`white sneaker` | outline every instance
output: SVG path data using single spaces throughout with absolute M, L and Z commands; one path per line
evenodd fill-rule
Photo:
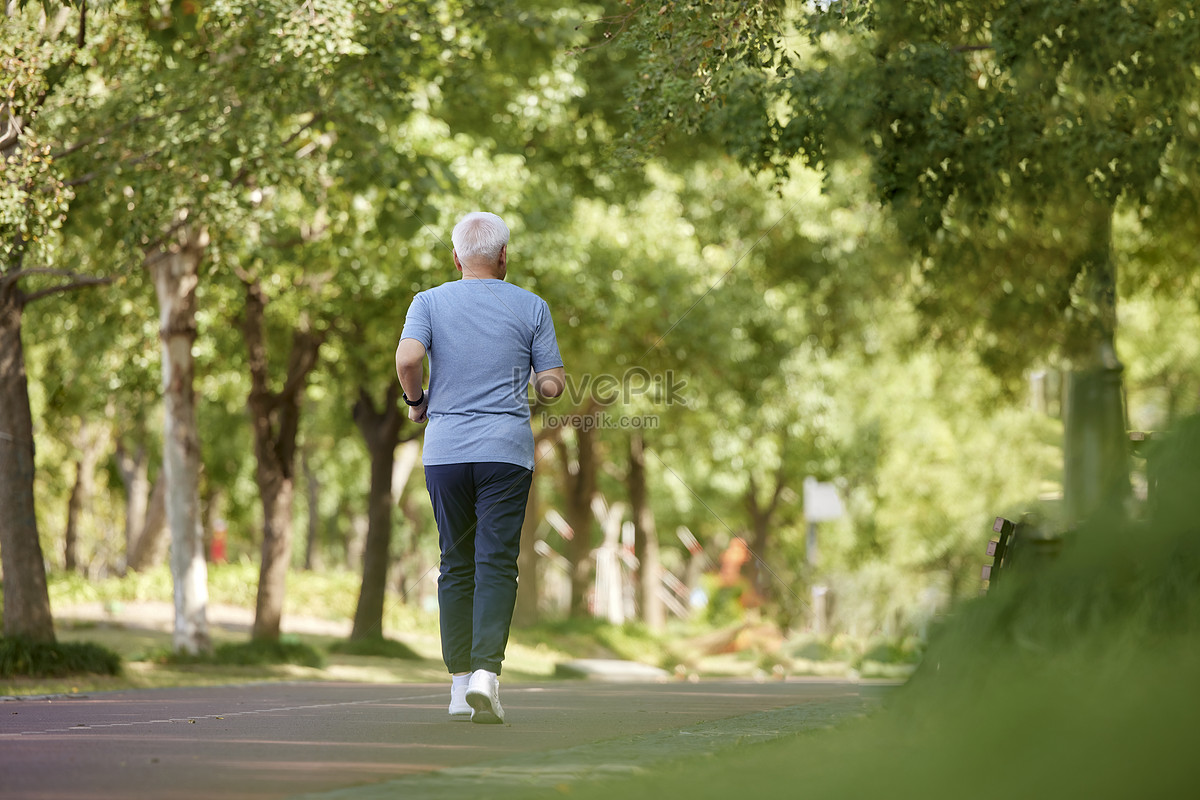
M 450 704 L 448 709 L 450 717 L 464 719 L 469 718 L 472 714 L 473 709 L 468 703 L 466 698 L 467 686 L 467 681 L 464 681 L 452 683 Z
M 472 673 L 466 693 L 466 701 L 473 710 L 471 722 L 481 724 L 498 724 L 504 722 L 504 712 L 499 700 L 498 676 L 494 673 L 480 669 Z

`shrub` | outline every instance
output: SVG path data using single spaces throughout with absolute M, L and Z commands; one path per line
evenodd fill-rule
M 24 637 L 0 637 L 0 678 L 26 677 L 43 678 L 51 677 L 55 678 L 87 673 L 107 675 L 118 675 L 121 671 L 121 659 L 117 654 L 101 646 L 91 643 L 60 643 L 35 641 Z
M 368 637 L 363 639 L 340 641 L 330 646 L 330 652 L 347 655 L 368 656 L 376 656 L 404 660 L 423 660 L 421 656 L 402 642 L 382 637 Z
M 325 661 L 324 655 L 313 646 L 284 638 L 279 640 L 251 640 L 247 642 L 222 644 L 211 654 L 168 653 L 162 656 L 160 660 L 164 663 L 175 664 L 206 664 L 226 666 L 259 666 L 291 664 L 315 668 L 323 668 Z

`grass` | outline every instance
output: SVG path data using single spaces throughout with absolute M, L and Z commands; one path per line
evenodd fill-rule
M 248 632 L 242 627 L 210 625 L 215 653 L 205 658 L 172 654 L 172 636 L 166 625 L 145 625 L 129 621 L 137 618 L 138 602 L 121 599 L 101 619 L 56 618 L 60 643 L 92 643 L 118 654 L 125 663 L 121 676 L 81 675 L 57 678 L 0 678 L 0 696 L 50 694 L 177 686 L 229 684 L 268 680 L 327 680 L 399 683 L 444 681 L 435 615 L 420 620 L 419 612 L 409 609 L 408 633 L 356 642 L 328 634 L 284 634 L 282 648 L 274 652 L 248 640 Z M 514 628 L 507 651 L 504 676 L 513 682 L 553 680 L 558 663 L 577 658 L 618 658 L 660 666 L 669 672 L 708 677 L 762 678 L 771 674 L 777 664 L 786 664 L 788 673 L 845 677 L 858 664 L 864 676 L 905 677 L 912 666 L 875 666 L 842 653 L 833 653 L 829 660 L 793 658 L 784 653 L 766 654 L 753 648 L 735 653 L 705 654 L 696 643 L 712 636 L 708 629 L 672 623 L 662 634 L 653 634 L 639 624 L 616 626 L 593 620 L 543 623 L 532 627 Z M 101 585 L 101 593 L 116 594 Z
M 223 685 L 267 681 L 343 681 L 393 683 L 437 682 L 444 679 L 445 671 L 436 650 L 436 642 L 420 641 L 414 649 L 418 659 L 400 659 L 379 655 L 360 655 L 337 653 L 340 638 L 317 635 L 285 635 L 278 649 L 249 641 L 245 632 L 215 627 L 209 629 L 215 644 L 213 656 L 191 657 L 171 653 L 172 636 L 169 631 L 125 625 L 119 622 L 86 622 L 75 624 L 60 619 L 57 632 L 61 643 L 89 642 L 120 654 L 124 661 L 122 672 L 116 676 L 85 674 L 61 677 L 0 679 L 0 696 L 23 696 L 192 686 Z
M 1200 772 L 1194 753 L 1196 709 L 1200 709 L 1200 497 L 1200 419 L 1175 432 L 1173 450 L 1159 454 L 1164 469 L 1156 514 L 1150 523 L 1120 522 L 1117 513 L 1072 534 L 1058 559 L 1017 568 L 987 596 L 961 606 L 934 638 L 918 672 L 879 713 L 835 729 L 788 737 L 764 744 L 738 746 L 709 758 L 684 760 L 644 776 L 559 786 L 555 792 L 530 793 L 531 798 L 569 795 L 580 800 L 682 796 L 699 799 L 734 797 L 752 785 L 756 798 L 830 797 L 835 798 L 1109 798 L 1193 796 Z
M 247 641 L 258 569 L 246 561 L 209 568 L 210 632 L 216 652 L 206 657 L 173 656 L 170 630 L 171 580 L 167 567 L 96 582 L 61 572 L 48 576 L 59 641 L 66 643 L 93 643 L 118 654 L 126 666 L 121 676 L 84 675 L 36 678 L 0 677 L 0 695 L 29 695 L 277 680 L 342 680 L 380 682 L 436 682 L 444 680 L 436 613 L 391 600 L 385 608 L 386 637 L 354 643 L 330 633 L 287 633 L 283 640 L 295 646 L 271 652 Z M 558 663 L 577 658 L 615 658 L 655 665 L 673 673 L 709 677 L 763 678 L 779 671 L 794 675 L 906 677 L 912 665 L 877 663 L 868 659 L 913 652 L 908 643 L 862 643 L 801 637 L 776 650 L 753 643 L 735 652 L 715 652 L 712 641 L 734 641 L 737 631 L 752 632 L 757 626 L 745 622 L 720 631 L 701 624 L 672 622 L 663 633 L 653 633 L 637 622 L 617 626 L 596 620 L 572 620 L 513 628 L 504 671 L 510 682 L 552 680 Z M 344 571 L 313 573 L 290 573 L 284 620 L 326 621 L 309 629 L 347 630 L 358 594 L 360 576 Z M 214 623 L 215 610 L 223 608 L 241 622 Z M 157 605 L 157 617 L 146 618 L 146 610 Z
M 543 646 L 570 653 L 576 658 L 616 658 L 663 666 L 665 661 L 671 661 L 670 644 L 673 637 L 655 635 L 639 623 L 615 625 L 594 619 L 547 622 L 515 629 L 512 636 L 524 645 L 535 647 Z
M 119 654 L 126 664 L 121 676 L 82 675 L 38 678 L 0 677 L 0 696 L 56 694 L 177 686 L 214 685 L 269 680 L 326 680 L 399 683 L 444 681 L 446 673 L 441 661 L 436 614 L 391 601 L 386 608 L 385 627 L 390 637 L 355 642 L 333 635 L 313 633 L 285 633 L 282 650 L 264 652 L 262 644 L 250 643 L 245 626 L 209 624 L 215 652 L 206 658 L 173 655 L 169 624 L 162 612 L 155 621 L 138 620 L 147 603 L 163 605 L 171 602 L 170 574 L 165 568 L 123 578 L 91 582 L 74 575 L 50 575 L 50 589 L 60 643 L 90 642 Z M 589 621 L 514 632 L 507 651 L 505 674 L 510 681 L 550 680 L 557 663 L 577 656 L 583 651 L 608 657 L 637 657 L 653 650 L 645 631 L 602 630 L 606 627 Z M 300 618 L 342 623 L 352 618 L 360 578 L 349 573 L 295 573 L 290 576 L 285 620 Z M 210 569 L 210 605 L 240 606 L 248 620 L 255 598 L 243 588 L 258 578 L 249 564 L 230 564 Z M 621 642 L 640 642 L 639 647 L 623 647 Z M 61 615 L 60 609 L 71 609 L 76 616 Z M 616 650 L 598 644 L 600 640 L 612 644 Z

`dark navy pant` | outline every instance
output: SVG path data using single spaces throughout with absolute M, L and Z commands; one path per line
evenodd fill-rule
M 439 533 L 441 559 L 438 591 L 443 658 L 449 672 L 456 673 L 483 669 L 500 674 L 516 597 L 520 536 L 533 474 L 531 470 L 508 463 L 484 462 L 425 466 L 426 481 Z

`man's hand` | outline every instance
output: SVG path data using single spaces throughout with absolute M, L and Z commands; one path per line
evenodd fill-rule
M 416 423 L 423 423 L 427 422 L 428 401 L 428 391 L 422 393 L 423 394 L 421 403 L 415 406 L 410 406 L 408 411 L 409 419 Z

